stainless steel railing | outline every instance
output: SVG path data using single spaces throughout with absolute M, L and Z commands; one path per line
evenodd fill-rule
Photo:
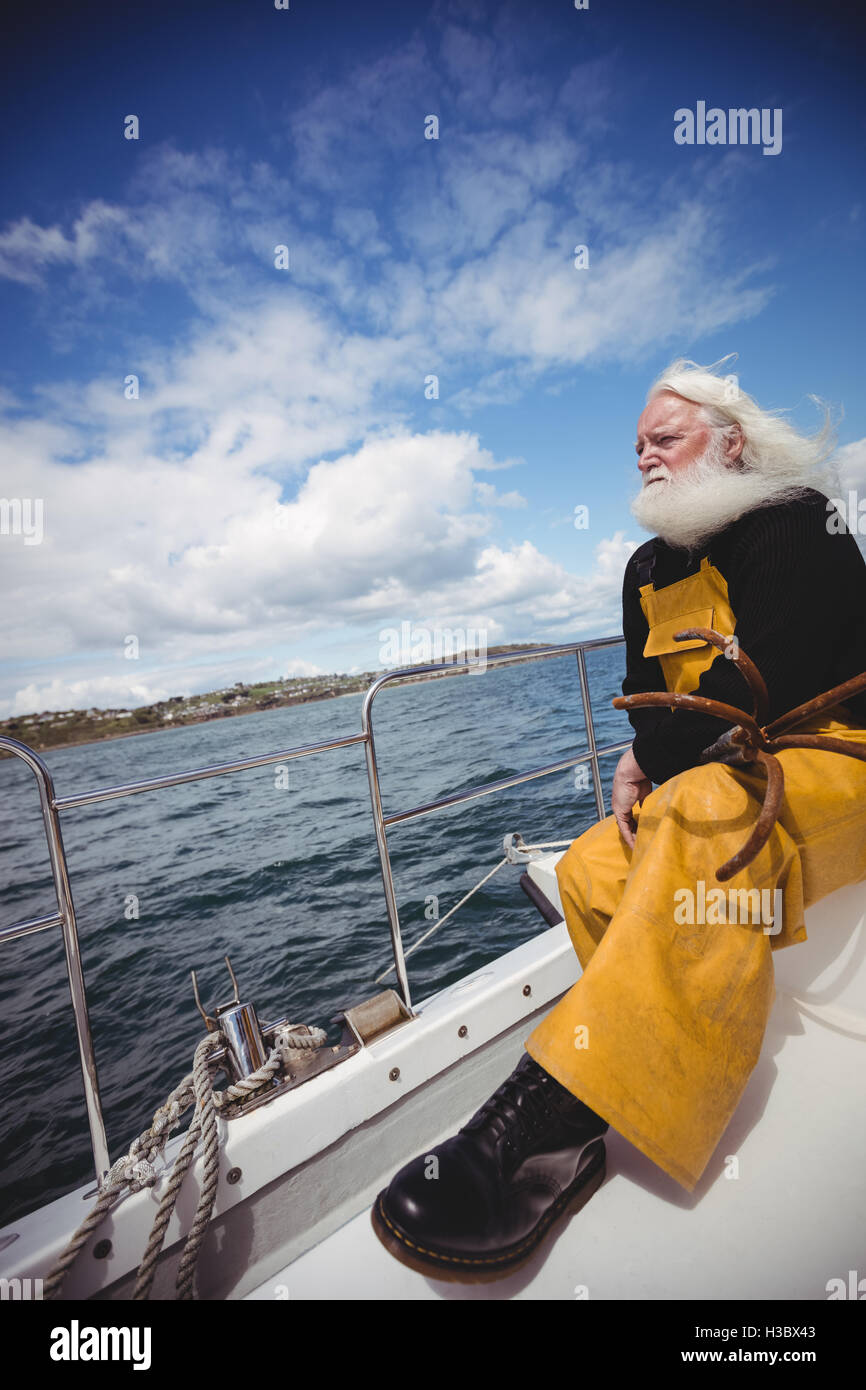
M 58 910 L 46 916 L 24 920 L 0 930 L 0 944 L 58 926 L 62 932 L 93 1156 L 98 1181 L 102 1183 L 110 1163 L 79 946 L 76 916 L 60 822 L 60 813 L 93 804 L 264 766 L 361 743 L 365 748 L 369 789 L 398 986 L 406 1006 L 411 1010 L 411 999 L 388 847 L 387 830 L 390 826 L 588 762 L 591 766 L 598 819 L 605 815 L 598 757 L 626 749 L 631 741 L 597 747 L 595 738 L 585 661 L 585 651 L 624 644 L 624 637 L 613 637 L 507 653 L 485 658 L 486 667 L 576 654 L 588 747 L 587 751 L 534 770 L 472 788 L 425 804 L 386 815 L 383 811 L 372 721 L 372 703 L 383 686 L 409 676 L 420 679 L 442 675 L 444 668 L 455 675 L 477 670 L 478 660 L 397 669 L 384 674 L 369 687 L 362 706 L 362 732 L 270 753 L 58 798 L 49 769 L 34 750 L 14 739 L 0 735 L 0 748 L 18 757 L 35 772 Z
M 502 654 L 486 658 L 486 666 L 506 665 L 529 659 L 544 659 L 574 652 L 577 658 L 582 702 L 589 746 L 586 752 L 533 771 L 516 775 L 445 797 L 431 803 L 385 816 L 382 809 L 372 724 L 372 704 L 379 691 L 386 685 L 410 673 L 421 677 L 441 672 L 443 666 L 434 664 L 390 672 L 377 679 L 368 689 L 362 708 L 362 726 L 366 740 L 365 749 L 376 836 L 391 934 L 393 955 L 398 987 L 406 1005 L 411 1009 L 411 1000 L 390 862 L 386 831 L 389 826 L 518 785 L 589 761 L 591 766 L 598 819 L 604 819 L 604 804 L 597 757 L 629 747 L 630 741 L 601 748 L 596 747 L 585 663 L 585 650 L 624 644 L 624 638 L 604 638 L 590 641 Z M 453 671 L 466 673 L 477 669 L 477 659 L 448 666 Z

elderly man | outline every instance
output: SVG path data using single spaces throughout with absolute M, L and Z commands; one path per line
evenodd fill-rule
M 402 1261 L 443 1278 L 496 1278 L 525 1261 L 560 1215 L 583 1205 L 603 1181 L 609 1124 L 690 1192 L 696 1185 L 735 1110 L 758 1056 L 774 995 L 772 951 L 805 940 L 804 909 L 839 887 L 866 879 L 866 761 L 824 749 L 793 747 L 780 752 L 786 792 L 777 823 L 756 859 L 729 879 L 732 889 L 768 890 L 777 908 L 771 923 L 677 910 L 683 895 L 716 886 L 715 870 L 741 847 L 760 809 L 767 781 L 757 765 L 702 760 L 702 753 L 733 725 L 714 716 L 668 705 L 630 711 L 636 737 L 615 770 L 611 816 L 579 837 L 556 866 L 566 924 L 583 970 L 581 978 L 532 1033 L 519 1066 L 456 1136 L 404 1167 L 376 1200 L 372 1221 L 379 1237 Z M 622 613 L 628 663 L 623 694 L 660 690 L 697 694 L 751 712 L 751 694 L 731 654 L 737 642 L 763 675 L 770 701 L 766 722 L 866 670 L 866 562 L 825 495 L 813 486 L 829 449 L 828 430 L 807 439 L 714 373 L 680 359 L 655 382 L 639 421 L 636 446 L 643 484 L 632 513 L 655 537 L 633 553 L 625 572 Z M 865 692 L 797 728 L 866 744 Z M 687 628 L 712 628 L 733 641 L 723 651 L 698 639 L 677 643 L 673 634 Z M 437 1157 L 438 1180 L 430 1181 L 432 1155 Z

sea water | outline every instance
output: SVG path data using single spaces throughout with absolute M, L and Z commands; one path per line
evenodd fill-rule
M 341 1036 L 333 1015 L 395 983 L 375 979 L 391 962 L 390 937 L 370 806 L 363 744 L 63 813 L 61 817 L 76 911 L 101 1090 L 112 1159 L 120 1155 L 192 1064 L 193 1049 L 205 1030 L 193 1000 L 189 970 L 196 969 L 204 1003 L 212 1008 L 233 994 L 223 957 L 230 954 L 242 994 L 265 1020 L 280 1017 L 325 1027 L 333 1043 Z M 570 656 L 383 689 L 373 705 L 373 726 L 386 815 L 556 761 L 587 749 L 575 658 Z M 8 943 L 0 961 L 0 1056 L 4 1098 L 0 1158 L 0 1225 L 89 1180 L 93 1173 L 61 935 L 57 929 Z M 404 945 L 408 947 L 503 857 L 503 835 L 520 830 L 527 843 L 574 838 L 597 819 L 593 790 L 568 770 L 390 828 L 389 843 Z M 361 694 L 45 753 L 59 796 L 303 745 L 360 731 Z M 413 1000 L 417 1003 L 546 928 L 518 884 L 521 869 L 507 865 L 408 961 Z M 56 910 L 34 775 L 16 760 L 0 761 L 0 927 Z M 614 743 L 632 736 L 626 716 L 610 707 L 624 675 L 624 646 L 588 652 L 587 663 L 597 743 Z M 606 806 L 617 758 L 601 760 Z

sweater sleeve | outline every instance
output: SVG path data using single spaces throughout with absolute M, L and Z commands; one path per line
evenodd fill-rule
M 833 621 L 816 576 L 832 576 L 836 560 L 822 507 L 808 501 L 755 509 L 735 525 L 724 569 L 740 647 L 752 658 L 768 687 L 770 720 L 816 694 L 816 672 L 825 666 Z M 701 763 L 701 752 L 731 725 L 726 721 L 684 710 L 660 710 L 651 721 L 641 711 L 629 716 L 637 732 L 632 751 L 639 765 L 655 783 Z M 733 661 L 720 653 L 701 677 L 695 693 L 751 712 L 752 702 L 748 686 Z M 645 641 L 648 628 L 634 588 Z M 646 666 L 635 670 L 638 679 L 649 677 Z M 660 684 L 637 687 L 664 689 L 663 679 Z

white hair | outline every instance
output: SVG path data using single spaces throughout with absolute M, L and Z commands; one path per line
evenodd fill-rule
M 783 412 L 762 410 L 750 396 L 741 390 L 736 375 L 721 376 L 716 370 L 737 357 L 731 354 L 709 368 L 682 358 L 673 361 L 654 382 L 647 395 L 647 404 L 662 392 L 671 392 L 700 406 L 703 419 L 716 432 L 715 439 L 730 439 L 734 426 L 739 426 L 745 442 L 739 462 L 733 466 L 737 471 L 758 473 L 766 486 L 766 497 L 754 505 L 771 505 L 803 495 L 805 489 L 812 488 L 829 496 L 838 495 L 840 485 L 836 469 L 829 461 L 835 451 L 836 438 L 828 407 L 816 396 L 809 397 L 825 414 L 823 427 L 814 435 L 806 437 L 780 416 Z

